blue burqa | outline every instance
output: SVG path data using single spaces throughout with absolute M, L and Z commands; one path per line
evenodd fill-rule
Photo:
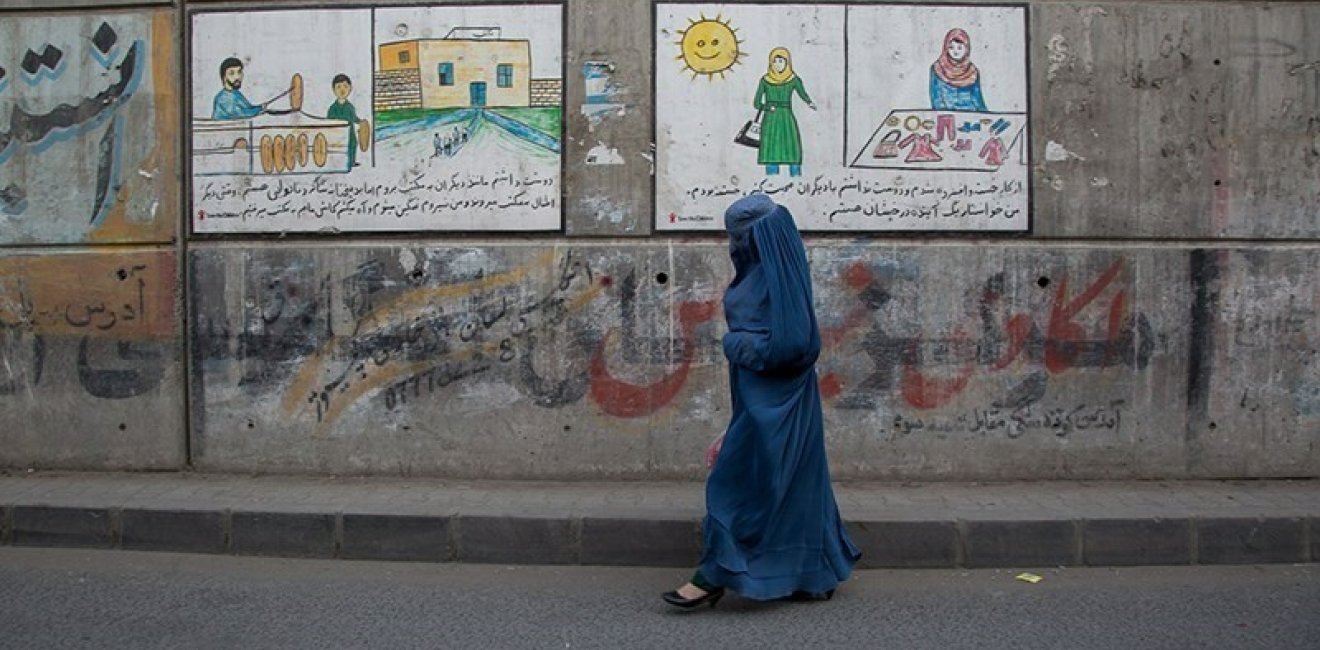
M 728 330 L 722 342 L 730 365 L 732 414 L 722 447 L 706 486 L 707 512 L 703 528 L 704 553 L 699 569 L 705 580 L 756 600 L 778 599 L 799 591 L 823 593 L 847 578 L 860 555 L 843 526 L 832 490 L 824 444 L 821 399 L 814 365 L 822 345 L 813 307 L 813 291 L 804 246 L 790 213 L 763 194 L 753 194 L 734 203 L 725 214 L 735 275 L 723 298 Z

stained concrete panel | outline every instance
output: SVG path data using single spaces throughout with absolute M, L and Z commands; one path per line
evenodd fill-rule
M 1255 476 L 1320 476 L 1320 366 L 1320 290 L 1316 284 L 1320 252 L 1310 248 L 1279 248 L 1209 251 L 1200 255 L 1198 283 L 1207 318 L 1196 319 L 1198 348 L 1202 353 L 1198 369 L 1201 386 L 1188 423 L 1189 446 L 1196 469 L 1208 475 Z
M 820 248 L 814 257 L 818 311 L 827 345 L 818 369 L 826 402 L 826 434 L 835 451 L 831 466 L 847 475 L 872 478 L 1054 478 L 1159 476 L 1182 464 L 1186 366 L 1185 330 L 1187 294 L 1185 280 L 1164 281 L 1185 273 L 1184 254 L 1174 251 L 1069 247 L 855 246 Z
M 191 252 L 194 319 L 192 433 L 195 464 L 206 469 L 415 474 L 493 478 L 701 477 L 704 447 L 727 425 L 729 402 L 719 299 L 731 272 L 724 245 L 515 245 L 472 242 L 463 246 L 208 246 Z M 835 475 L 842 478 L 1037 478 L 1164 476 L 1185 471 L 1186 337 L 1189 299 L 1187 252 L 1140 249 L 863 245 L 820 240 L 810 246 L 824 349 L 818 369 Z
M 710 269 L 701 250 L 607 246 L 473 245 L 460 246 L 268 248 L 210 247 L 191 252 L 195 327 L 192 426 L 194 462 L 214 470 L 258 467 L 303 471 L 336 468 L 351 472 L 444 474 L 477 477 L 555 476 L 588 478 L 649 475 L 653 461 L 652 440 L 687 415 L 672 407 L 679 401 L 696 400 L 704 419 L 728 400 L 707 393 L 720 391 L 714 297 L 720 270 Z M 688 439 L 703 448 L 713 424 Z
M 839 478 L 965 479 L 1319 475 L 1314 278 L 1320 158 L 1320 11 L 1315 3 L 1182 3 L 1038 2 L 1030 5 L 1035 237 L 1069 242 L 811 240 L 818 307 L 825 343 L 819 374 L 834 474 Z M 210 242 L 195 247 L 186 299 L 194 319 L 191 421 L 185 429 L 174 255 L 162 250 L 0 252 L 0 465 L 110 468 L 178 467 L 188 434 L 199 466 L 210 469 L 531 478 L 700 478 L 704 448 L 727 422 L 729 401 L 718 298 L 730 271 L 720 239 L 626 239 L 651 233 L 652 6 L 643 1 L 570 0 L 565 53 L 565 220 L 569 235 L 616 237 L 579 246 L 560 238 L 399 242 Z M 35 115 L 100 96 L 95 118 L 0 153 L 0 246 L 168 242 L 177 230 L 180 78 L 174 10 L 13 12 L 0 29 L 0 131 L 11 134 L 16 105 Z M 1237 240 L 1230 251 L 1160 244 L 1159 239 L 1293 238 L 1287 245 Z M 15 8 L 91 5 L 80 0 L 20 0 Z M 140 301 L 125 292 L 143 280 Z
M 17 11 L 26 10 L 75 8 L 103 8 L 121 5 L 149 5 L 153 4 L 168 5 L 172 4 L 171 0 L 6 0 L 0 10 L 13 10 Z
M 112 252 L 47 252 L 41 255 L 0 252 L 0 466 L 107 469 L 155 469 L 180 467 L 184 462 L 185 438 L 183 412 L 181 337 L 176 308 L 176 256 L 172 251 L 155 249 L 119 250 Z
M 1034 130 L 1035 234 L 1048 237 L 1189 238 L 1233 237 L 1314 238 L 1320 231 L 1315 215 L 1320 193 L 1314 171 L 1320 163 L 1320 70 L 1314 63 L 1320 60 L 1320 5 L 1309 3 L 1050 3 L 1034 5 L 1032 58 Z
M 570 38 L 566 41 L 565 116 L 569 137 L 565 139 L 566 233 L 573 235 L 640 236 L 650 234 L 653 210 L 652 179 L 654 171 L 653 115 L 652 52 L 649 44 L 652 3 L 648 0 L 619 0 L 608 2 L 571 0 L 567 9 Z
M 179 185 L 178 139 L 180 102 L 176 56 L 178 44 L 172 10 L 11 16 L 0 25 L 0 134 L 0 245 L 172 242 L 177 232 Z

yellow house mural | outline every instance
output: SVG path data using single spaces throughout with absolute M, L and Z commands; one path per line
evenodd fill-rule
M 523 39 L 502 39 L 499 27 L 460 27 L 452 29 L 444 38 L 403 40 L 383 44 L 378 47 L 379 62 L 376 74 L 376 109 L 380 111 L 414 108 L 434 109 L 478 107 L 526 107 L 540 104 L 533 101 L 533 88 L 543 80 L 531 80 L 532 61 L 530 41 Z

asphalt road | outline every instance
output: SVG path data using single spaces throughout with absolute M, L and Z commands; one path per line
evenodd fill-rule
M 1114 649 L 1197 648 L 1320 648 L 1320 565 L 1038 570 L 1045 580 L 1035 585 L 1014 580 L 1015 570 L 860 571 L 829 603 L 759 603 L 728 597 L 717 608 L 685 613 L 670 610 L 657 595 L 686 577 L 674 570 L 582 567 L 529 567 L 269 559 L 220 556 L 0 547 L 0 648 L 660 648 L 688 650 L 707 648 L 1007 648 Z

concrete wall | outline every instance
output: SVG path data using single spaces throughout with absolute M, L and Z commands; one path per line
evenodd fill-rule
M 184 368 L 178 256 L 181 189 L 179 138 L 178 48 L 181 41 L 174 9 L 0 13 L 0 66 L 7 72 L 0 81 L 0 212 L 0 466 L 123 468 L 174 468 L 186 463 Z
M 570 0 L 566 17 L 564 234 L 483 236 L 436 233 L 404 236 L 354 235 L 276 239 L 242 235 L 169 239 L 186 231 L 177 131 L 144 128 L 173 184 L 126 173 L 116 198 L 130 215 L 157 201 L 168 231 L 98 238 L 82 198 L 95 193 L 96 174 L 79 176 L 54 235 L 35 238 L 36 226 L 5 216 L 0 288 L 0 466 L 198 467 L 210 470 L 407 474 L 473 477 L 700 477 L 703 448 L 724 424 L 728 401 L 718 298 L 731 272 L 720 236 L 653 233 L 651 4 L 645 1 Z M 808 240 L 826 349 L 819 366 L 832 464 L 838 478 L 947 479 L 1320 476 L 1320 288 L 1320 3 L 1040 1 L 1030 5 L 1032 232 L 1021 236 L 811 236 Z M 191 72 L 176 65 L 131 99 L 157 111 L 177 111 L 177 89 Z M 100 132 L 66 155 L 55 147 L 22 167 L 57 173 L 98 150 Z M 242 5 L 192 2 L 159 10 L 172 18 L 173 42 L 152 41 L 152 50 L 176 62 L 189 8 Z M 610 74 L 609 109 L 587 107 L 586 63 Z M 4 18 L 54 15 L 97 29 L 84 8 L 7 13 Z M 152 306 L 148 319 L 123 327 L 134 298 Z M 583 164 L 601 150 L 615 152 L 622 165 Z M 145 22 L 155 10 L 96 10 Z M 189 323 L 185 342 L 179 317 L 163 305 L 180 305 Z M 0 108 L 27 85 L 12 82 Z M 17 172 L 0 165 L 0 188 Z M 155 173 L 139 159 L 127 169 Z

